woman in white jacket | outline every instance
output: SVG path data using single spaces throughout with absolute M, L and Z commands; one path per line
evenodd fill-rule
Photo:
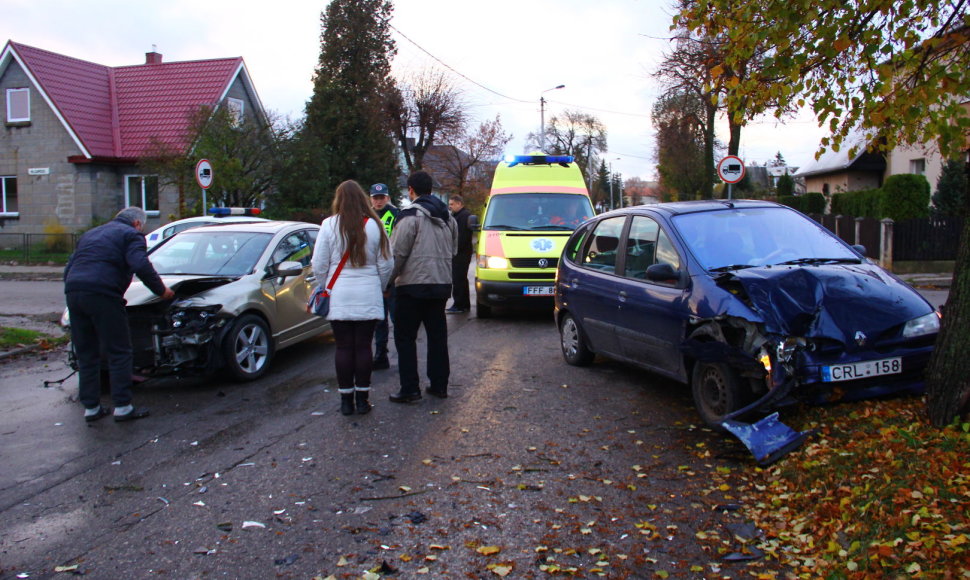
M 341 413 L 345 415 L 370 412 L 369 394 L 372 370 L 372 357 L 371 346 L 376 323 L 384 318 L 383 293 L 388 284 L 393 265 L 388 238 L 369 202 L 367 195 L 356 181 L 348 180 L 337 186 L 331 210 L 332 216 L 323 220 L 316 240 L 311 265 L 318 284 L 326 286 L 336 272 L 345 252 L 349 255 L 332 288 L 328 318 L 331 322 L 336 344 L 335 362 L 338 386 L 341 397 Z

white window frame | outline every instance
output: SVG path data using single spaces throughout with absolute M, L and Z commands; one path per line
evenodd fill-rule
M 224 104 L 232 117 L 234 122 L 234 126 L 239 126 L 243 123 L 245 110 L 245 102 L 241 99 L 227 97 Z
M 152 208 L 146 207 L 146 184 L 147 178 L 154 178 L 156 183 L 156 196 L 160 198 L 160 191 L 158 187 L 158 175 L 153 175 L 129 174 L 125 176 L 125 207 L 134 206 L 144 209 L 148 217 L 158 217 L 160 212 L 158 207 Z M 131 184 L 134 179 L 138 179 L 139 188 L 137 192 L 132 192 Z M 160 199 L 156 199 L 156 204 L 160 203 Z
M 6 115 L 7 123 L 13 123 L 30 122 L 30 88 L 8 88 L 6 91 Z M 22 117 L 18 117 L 14 116 L 15 111 L 13 106 L 14 102 L 19 94 L 25 95 L 26 101 L 26 116 Z
M 16 176 L 0 176 L 0 217 L 19 217 L 19 187 L 17 192 L 18 198 L 18 211 L 8 211 L 7 204 L 7 192 L 8 182 L 12 181 L 16 186 L 17 180 Z
M 920 158 L 918 159 L 911 159 L 909 163 L 910 167 L 910 173 L 918 175 L 926 175 L 926 162 L 924 158 Z

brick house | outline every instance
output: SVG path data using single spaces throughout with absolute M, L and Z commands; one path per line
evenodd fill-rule
M 162 146 L 179 151 L 187 150 L 191 117 L 202 107 L 227 106 L 239 118 L 266 118 L 242 57 L 164 63 L 159 52 L 147 52 L 144 64 L 110 67 L 9 41 L 0 55 L 0 93 L 3 99 L 4 129 L 0 137 L 0 233 L 41 233 L 52 219 L 70 233 L 111 218 L 120 209 L 132 205 L 144 207 L 150 216 L 146 232 L 169 220 L 168 216 L 177 212 L 178 192 L 141 170 L 138 162 Z

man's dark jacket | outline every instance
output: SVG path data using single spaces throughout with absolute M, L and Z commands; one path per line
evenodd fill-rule
M 458 234 L 457 255 L 462 256 L 469 256 L 473 253 L 472 236 L 472 232 L 468 226 L 468 219 L 471 214 L 467 208 L 462 207 L 459 211 L 453 214 L 458 227 Z
M 84 291 L 122 298 L 135 275 L 156 295 L 163 295 L 165 286 L 147 257 L 145 236 L 123 218 L 116 218 L 87 232 L 80 238 L 77 248 L 70 258 L 64 272 L 65 292 Z

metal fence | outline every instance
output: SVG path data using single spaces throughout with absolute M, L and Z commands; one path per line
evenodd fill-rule
M 64 264 L 75 248 L 80 234 L 28 234 L 0 233 L 0 262 L 43 263 L 51 262 L 57 264 Z
M 963 226 L 963 219 L 954 217 L 936 218 L 919 218 L 894 222 L 890 220 L 880 220 L 876 218 L 861 218 L 815 214 L 810 216 L 849 244 L 857 244 L 865 246 L 868 256 L 879 260 L 884 267 L 891 267 L 893 261 L 951 261 L 956 259 L 960 236 Z
M 954 217 L 906 220 L 895 222 L 893 230 L 894 261 L 947 261 L 956 259 L 964 219 Z

